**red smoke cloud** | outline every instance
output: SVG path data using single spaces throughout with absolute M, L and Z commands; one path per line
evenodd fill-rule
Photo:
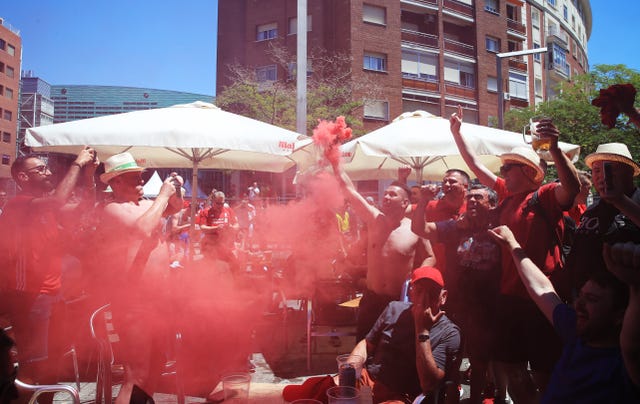
M 338 164 L 340 157 L 340 145 L 352 138 L 352 130 L 347 127 L 344 116 L 339 116 L 334 122 L 322 120 L 319 121 L 318 125 L 313 131 L 313 137 L 314 143 L 318 145 L 324 149 L 324 154 L 328 161 L 333 165 Z

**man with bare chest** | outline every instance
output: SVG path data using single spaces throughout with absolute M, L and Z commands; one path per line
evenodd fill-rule
M 364 197 L 358 193 L 354 185 L 340 166 L 336 163 L 333 168 L 336 177 L 346 196 L 350 201 L 355 212 L 368 226 L 366 288 L 360 303 L 356 337 L 358 341 L 364 338 L 389 302 L 400 299 L 403 285 L 413 269 L 427 265 L 434 266 L 435 262 L 431 247 L 428 241 L 414 234 L 411 230 L 411 220 L 404 215 L 409 202 L 410 191 L 406 185 L 396 182 L 392 183 L 385 191 L 380 209 L 367 203 Z

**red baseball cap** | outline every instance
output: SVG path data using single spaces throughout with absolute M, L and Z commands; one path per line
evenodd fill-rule
M 440 286 L 440 287 L 444 287 L 444 281 L 441 272 L 437 269 L 433 267 L 428 266 L 424 266 L 414 270 L 411 277 L 411 282 L 413 285 L 416 281 L 424 279 L 428 279 L 434 282 Z

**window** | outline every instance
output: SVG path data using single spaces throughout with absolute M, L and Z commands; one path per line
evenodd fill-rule
M 532 25 L 537 28 L 539 28 L 540 24 L 540 11 L 537 9 L 533 8 L 531 14 Z
M 551 49 L 552 53 L 551 54 L 551 63 L 550 68 L 562 71 L 567 75 L 569 75 L 569 66 L 567 63 L 567 56 L 566 52 L 562 47 L 555 43 L 554 43 Z
M 12 99 L 13 99 L 13 90 L 9 88 L 5 88 L 5 92 L 4 93 L 7 98 Z
M 2 135 L 2 142 L 6 143 L 10 143 L 11 141 L 11 134 L 7 132 L 3 132 Z
M 527 83 L 527 79 L 526 75 L 510 72 L 509 75 L 509 94 L 513 97 L 523 99 L 528 99 Z
M 363 22 L 381 25 L 386 25 L 386 8 L 367 4 L 363 4 Z
M 5 72 L 8 77 L 13 78 L 14 76 L 14 69 L 12 67 L 8 66 L 6 66 Z
M 7 44 L 7 53 L 12 56 L 15 56 L 15 47 L 9 44 L 8 46 Z
M 499 14 L 499 4 L 498 0 L 485 0 L 485 10 L 490 12 L 492 13 Z
M 1 50 L 5 50 L 6 48 L 6 41 L 5 41 L 2 39 L 0 39 L 0 48 Z
M 378 53 L 370 52 L 365 52 L 363 60 L 363 68 L 366 70 L 370 70 L 386 72 L 387 70 L 386 55 Z
M 275 65 L 266 66 L 260 67 L 256 69 L 256 76 L 259 83 L 277 81 L 277 66 Z
M 0 73 L 4 73 L 5 71 L 5 67 L 4 63 L 0 62 Z
M 444 71 L 445 81 L 450 83 L 457 84 L 464 87 L 471 88 L 475 88 L 475 69 L 473 64 L 455 61 L 445 61 Z
M 10 165 L 10 156 L 6 154 L 3 154 L 2 157 L 2 165 Z
M 498 90 L 497 83 L 497 79 L 498 78 L 489 76 L 487 80 L 487 90 L 493 92 L 497 92 Z
M 287 64 L 287 79 L 290 80 L 294 80 L 296 79 L 297 69 L 297 63 L 293 62 Z M 307 77 L 311 77 L 313 73 L 312 64 L 311 65 L 312 60 L 311 59 L 307 59 Z
M 563 5 L 563 17 L 565 21 L 568 21 L 568 7 L 565 5 Z
M 499 53 L 500 51 L 500 39 L 489 36 L 486 36 L 485 40 L 486 46 L 486 50 L 493 53 Z
M 534 61 L 540 63 L 541 59 L 541 55 L 540 53 L 536 53 L 532 55 L 534 56 L 533 57 Z M 540 48 L 540 44 L 534 42 L 533 44 L 533 48 L 535 49 L 539 49 Z
M 542 80 L 539 78 L 535 78 L 534 81 L 534 85 L 535 95 L 540 97 L 543 95 L 542 92 Z
M 388 101 L 372 100 L 364 100 L 364 118 L 370 119 L 383 120 L 388 120 L 389 114 Z
M 3 119 L 8 120 L 6 121 L 11 121 L 12 119 L 12 112 L 7 110 L 4 110 L 3 113 Z
M 438 77 L 438 58 L 436 55 L 417 52 L 416 51 L 402 50 L 402 56 L 401 67 L 403 76 L 405 77 L 430 81 L 436 81 Z
M 268 23 L 270 24 L 265 24 L 257 26 L 257 34 L 256 41 L 263 41 L 273 39 L 277 37 L 278 33 L 277 27 L 277 23 Z
M 547 3 L 553 7 L 555 8 L 556 6 L 556 0 L 547 0 Z
M 288 32 L 289 35 L 293 35 L 297 34 L 297 17 L 294 17 L 289 19 L 289 23 Z M 312 17 L 311 15 L 307 15 L 307 32 L 313 31 L 312 30 Z

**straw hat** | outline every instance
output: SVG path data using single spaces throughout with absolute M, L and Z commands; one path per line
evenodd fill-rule
M 585 162 L 590 169 L 595 161 L 609 161 L 620 162 L 631 166 L 634 170 L 634 176 L 640 175 L 640 167 L 633 159 L 626 145 L 622 143 L 605 143 L 598 146 L 595 152 L 585 157 Z
M 540 164 L 540 157 L 533 149 L 529 147 L 520 146 L 514 148 L 508 153 L 504 153 L 500 155 L 501 160 L 503 164 L 508 161 L 514 161 L 519 163 L 524 164 L 535 169 L 536 171 L 536 175 L 533 181 L 541 181 L 544 177 L 544 171 Z
M 113 155 L 104 162 L 105 172 L 100 177 L 100 179 L 103 183 L 108 184 L 110 180 L 122 174 L 130 172 L 139 172 L 144 171 L 144 168 L 137 165 L 137 163 L 131 154 L 127 152 Z

